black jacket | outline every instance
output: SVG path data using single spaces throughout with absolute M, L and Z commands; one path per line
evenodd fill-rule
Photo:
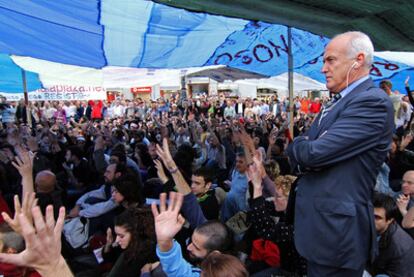
M 370 266 L 368 271 L 374 276 L 380 274 L 385 274 L 391 277 L 414 277 L 414 240 L 396 223 L 392 223 L 381 237 L 379 243 L 379 254 L 372 265 Z

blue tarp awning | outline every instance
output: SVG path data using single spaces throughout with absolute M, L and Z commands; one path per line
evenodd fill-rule
M 199 13 L 142 0 L 89 0 L 65 0 L 57 1 L 37 0 L 33 1 L 17 0 L 12 1 L 0 0 L 0 54 L 27 56 L 60 63 L 97 68 L 108 66 L 116 66 L 150 68 L 178 68 L 220 64 L 269 76 L 275 76 L 287 71 L 287 26 Z M 292 51 L 294 56 L 294 66 L 296 72 L 323 82 L 324 78 L 320 72 L 323 49 L 328 42 L 328 38 L 297 29 L 293 29 Z M 392 77 L 397 86 L 402 84 L 409 66 L 377 58 L 370 75 L 376 80 Z M 8 81 L 0 79 L 0 85 Z M 41 84 L 37 81 L 31 87 Z M 10 91 L 2 85 L 3 91 Z

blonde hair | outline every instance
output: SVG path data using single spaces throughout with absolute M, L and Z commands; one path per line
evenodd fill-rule
M 284 196 L 287 197 L 289 196 L 289 193 L 291 189 L 291 187 L 293 183 L 296 179 L 298 177 L 291 175 L 281 175 L 276 178 L 274 182 L 275 182 L 276 188 L 282 190 Z
M 278 163 L 274 160 L 269 160 L 264 163 L 264 166 L 266 173 L 271 180 L 273 181 L 277 180 L 276 179 L 280 174 L 280 168 Z

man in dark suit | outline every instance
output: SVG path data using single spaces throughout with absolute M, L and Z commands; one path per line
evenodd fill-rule
M 369 259 L 373 260 L 377 251 L 377 247 L 372 202 L 371 200 L 377 174 L 390 148 L 393 128 L 393 108 L 388 96 L 381 90 L 375 86 L 369 75 L 374 53 L 373 45 L 368 36 L 359 32 L 348 32 L 337 36 L 327 45 L 323 58 L 324 62 L 322 70 L 326 77 L 326 86 L 335 96 L 321 111 L 306 134 L 295 139 L 287 150 L 292 167 L 304 175 L 299 179 L 296 193 L 295 218 L 295 242 L 298 252 L 308 260 L 308 276 L 362 276 L 365 264 Z

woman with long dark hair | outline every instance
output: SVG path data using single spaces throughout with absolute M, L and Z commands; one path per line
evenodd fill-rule
M 114 265 L 109 273 L 108 277 L 122 276 L 126 277 L 131 276 L 138 276 L 142 267 L 146 264 L 155 262 L 157 259 L 155 250 L 156 246 L 154 223 L 153 215 L 150 209 L 146 208 L 129 208 L 115 218 L 115 231 L 116 237 L 114 242 L 111 228 L 107 230 L 107 242 L 103 250 L 103 257 L 105 261 L 113 261 Z

